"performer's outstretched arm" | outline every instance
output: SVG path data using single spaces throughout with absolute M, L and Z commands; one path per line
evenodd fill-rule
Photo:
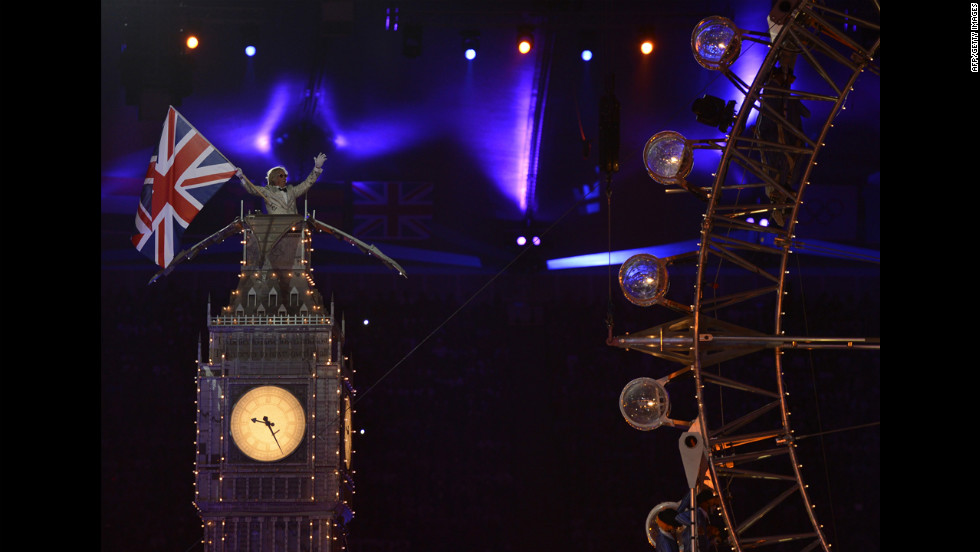
M 322 166 L 326 159 L 326 154 L 320 153 L 314 159 L 315 167 L 308 177 L 301 183 L 296 186 L 295 193 L 297 197 L 309 190 L 318 179 L 323 170 Z
M 253 195 L 262 196 L 261 191 L 245 177 L 241 169 L 239 167 L 236 172 L 236 176 L 240 179 L 242 185 L 246 191 Z

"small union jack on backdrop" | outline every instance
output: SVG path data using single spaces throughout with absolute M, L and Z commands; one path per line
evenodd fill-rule
M 206 203 L 236 172 L 236 168 L 180 114 L 171 106 L 164 124 L 157 152 L 151 158 L 141 194 L 135 222 L 136 232 L 131 239 L 137 249 L 160 266 L 166 268 L 172 260 L 184 230 Z
M 431 222 L 433 211 L 433 185 L 429 183 L 403 182 L 372 182 L 354 181 L 352 185 L 353 198 L 352 213 L 354 225 L 353 235 L 366 239 L 399 240 L 424 240 L 431 236 Z

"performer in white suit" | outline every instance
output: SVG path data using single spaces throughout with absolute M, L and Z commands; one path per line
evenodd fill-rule
M 322 166 L 326 158 L 326 154 L 321 153 L 314 158 L 315 167 L 309 176 L 300 184 L 293 186 L 287 186 L 287 180 L 288 174 L 285 168 L 280 166 L 274 167 L 267 172 L 267 185 L 259 187 L 254 185 L 246 178 L 239 167 L 236 174 L 243 186 L 250 194 L 262 197 L 264 201 L 267 214 L 275 215 L 282 214 L 298 214 L 296 203 L 296 199 L 308 191 L 318 179 L 323 170 Z

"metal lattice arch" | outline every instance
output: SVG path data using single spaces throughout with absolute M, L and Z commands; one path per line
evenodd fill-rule
M 785 383 L 784 356 L 796 350 L 833 349 L 844 350 L 879 349 L 878 338 L 786 336 L 784 315 L 790 259 L 799 245 L 793 234 L 813 166 L 858 77 L 868 73 L 879 75 L 876 58 L 880 44 L 880 7 L 876 1 L 846 10 L 832 9 L 823 3 L 802 0 L 778 3 L 770 15 L 770 33 L 744 32 L 722 17 L 708 18 L 696 28 L 692 39 L 696 60 L 708 69 L 722 72 L 745 96 L 725 139 L 693 141 L 669 131 L 654 136 L 643 153 L 651 178 L 675 190 L 691 193 L 706 205 L 698 252 L 670 259 L 630 258 L 620 271 L 620 284 L 627 299 L 639 306 L 654 304 L 677 312 L 681 317 L 640 332 L 609 338 L 610 345 L 646 353 L 683 366 L 656 382 L 667 389 L 675 379 L 694 377 L 698 416 L 690 422 L 667 420 L 662 424 L 687 429 L 704 448 L 697 484 L 719 490 L 721 510 L 731 550 L 830 550 L 830 543 L 816 514 L 805 483 L 790 418 L 791 402 Z M 666 265 L 696 262 L 696 278 L 693 301 L 677 301 L 666 298 Z M 763 44 L 770 49 L 751 84 L 743 82 L 730 69 L 744 40 Z M 722 156 L 710 187 L 686 181 L 695 149 L 715 149 Z M 771 320 L 753 327 L 739 309 L 761 301 L 775 309 Z M 804 133 L 798 117 L 803 103 L 814 107 Z M 763 215 L 776 223 L 764 226 L 757 222 Z M 719 278 L 725 280 L 724 295 L 717 294 Z M 699 40 L 698 34 L 707 28 L 707 39 Z M 709 42 L 713 49 L 697 50 Z

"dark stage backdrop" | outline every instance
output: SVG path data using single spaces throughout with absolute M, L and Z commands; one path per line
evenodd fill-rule
M 349 546 L 350 551 L 432 551 L 649 550 L 644 533 L 645 516 L 657 502 L 678 500 L 687 489 L 673 428 L 640 433 L 627 425 L 617 409 L 619 393 L 628 381 L 643 375 L 658 377 L 676 368 L 650 356 L 606 347 L 606 316 L 611 304 L 616 334 L 639 330 L 663 321 L 663 316 L 628 304 L 616 288 L 611 302 L 607 270 L 541 272 L 514 268 L 502 274 L 411 274 L 407 281 L 392 274 L 337 274 L 321 266 L 315 272 L 318 288 L 343 314 L 356 373 L 355 436 L 355 490 Z M 102 273 L 102 432 L 101 535 L 103 551 L 200 551 L 201 525 L 194 508 L 195 366 L 199 344 L 206 359 L 206 308 L 210 299 L 212 313 L 225 304 L 238 277 L 233 270 L 199 270 L 193 263 L 148 288 L 151 270 L 110 270 Z M 833 542 L 843 550 L 879 549 L 880 366 L 878 353 L 823 353 L 799 357 L 788 364 L 804 376 L 806 400 L 816 406 L 802 408 L 795 426 L 809 432 L 817 411 L 824 430 L 872 423 L 871 427 L 827 435 L 810 469 L 820 513 Z M 806 289 L 794 289 L 790 310 L 814 332 L 833 331 L 835 335 L 880 335 L 878 267 L 839 267 L 820 262 L 807 272 Z M 679 404 L 672 413 L 681 418 L 697 414 Z M 691 289 L 680 275 L 674 289 Z M 763 308 L 746 316 L 770 316 Z

